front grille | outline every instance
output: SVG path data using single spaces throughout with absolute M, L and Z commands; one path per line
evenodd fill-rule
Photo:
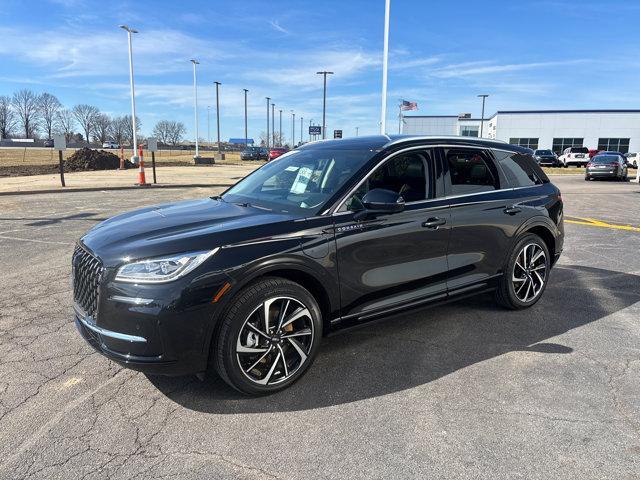
M 75 249 L 73 254 L 72 261 L 74 300 L 87 314 L 95 318 L 98 301 L 98 288 L 101 278 L 104 269 L 100 260 L 88 252 L 78 245 Z

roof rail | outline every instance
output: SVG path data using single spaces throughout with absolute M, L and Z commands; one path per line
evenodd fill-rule
M 506 141 L 495 139 L 462 136 L 450 135 L 406 135 L 398 138 L 395 135 L 387 145 L 392 145 L 405 142 L 417 140 L 454 140 L 452 139 L 467 141 L 472 143 L 491 142 L 504 144 L 508 144 Z

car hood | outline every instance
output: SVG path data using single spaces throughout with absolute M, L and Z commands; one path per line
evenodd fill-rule
M 120 263 L 125 256 L 134 259 L 192 251 L 208 250 L 221 246 L 258 239 L 266 239 L 287 233 L 292 220 L 300 217 L 291 214 L 275 212 L 256 207 L 228 203 L 218 199 L 207 198 L 198 200 L 183 201 L 152 206 L 117 215 L 99 224 L 86 233 L 81 240 L 83 244 L 101 258 L 106 266 Z M 268 224 L 269 229 L 263 228 Z

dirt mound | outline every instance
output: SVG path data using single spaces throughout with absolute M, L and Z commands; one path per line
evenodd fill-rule
M 120 165 L 120 160 L 118 156 L 110 152 L 102 150 L 95 150 L 85 147 L 77 151 L 65 160 L 64 167 L 66 171 L 102 170 L 118 169 Z M 128 162 L 124 162 L 126 168 Z

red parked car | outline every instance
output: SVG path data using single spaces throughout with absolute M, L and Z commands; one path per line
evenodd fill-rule
M 288 149 L 283 147 L 274 147 L 269 150 L 268 159 L 270 161 L 278 157 L 287 152 L 288 152 Z

